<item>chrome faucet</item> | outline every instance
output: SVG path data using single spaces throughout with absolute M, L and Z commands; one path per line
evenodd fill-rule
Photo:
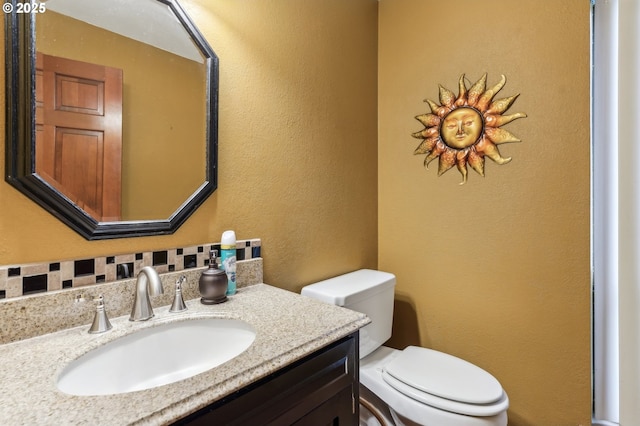
M 149 296 L 155 296 L 163 294 L 163 287 L 159 275 L 153 267 L 149 266 L 142 268 L 137 277 L 134 301 L 129 321 L 146 321 L 154 316 L 153 310 L 150 301 Z

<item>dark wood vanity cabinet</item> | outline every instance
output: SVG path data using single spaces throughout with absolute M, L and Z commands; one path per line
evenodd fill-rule
M 177 422 L 177 425 L 240 425 L 244 426 L 271 425 L 300 425 L 304 426 L 327 425 L 358 425 L 359 418 L 358 331 L 244 388 Z

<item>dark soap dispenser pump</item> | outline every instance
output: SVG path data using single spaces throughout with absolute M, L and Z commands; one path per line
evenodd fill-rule
M 228 281 L 226 273 L 218 268 L 216 263 L 217 255 L 217 250 L 211 250 L 210 253 L 209 268 L 203 271 L 199 280 L 199 291 L 202 297 L 200 302 L 207 305 L 221 303 L 227 301 L 227 297 L 226 294 L 228 285 Z

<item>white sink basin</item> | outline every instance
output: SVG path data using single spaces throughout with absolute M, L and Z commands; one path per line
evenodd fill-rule
M 166 323 L 138 331 L 120 338 L 91 351 L 71 362 L 63 370 L 57 379 L 57 387 L 63 392 L 74 395 L 109 395 L 143 390 L 179 381 L 206 371 L 234 358 L 246 350 L 255 341 L 255 330 L 247 323 L 239 320 L 215 318 L 199 318 Z

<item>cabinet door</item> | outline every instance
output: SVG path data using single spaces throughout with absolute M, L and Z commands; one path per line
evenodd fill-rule
M 351 404 L 354 403 L 353 394 L 348 388 L 343 390 L 308 413 L 292 424 L 298 426 L 351 426 L 357 424 L 357 419 L 354 419 L 354 413 Z
M 358 331 L 273 374 L 195 413 L 176 423 L 182 425 L 271 425 L 275 426 L 296 425 L 357 425 L 359 416 Z

